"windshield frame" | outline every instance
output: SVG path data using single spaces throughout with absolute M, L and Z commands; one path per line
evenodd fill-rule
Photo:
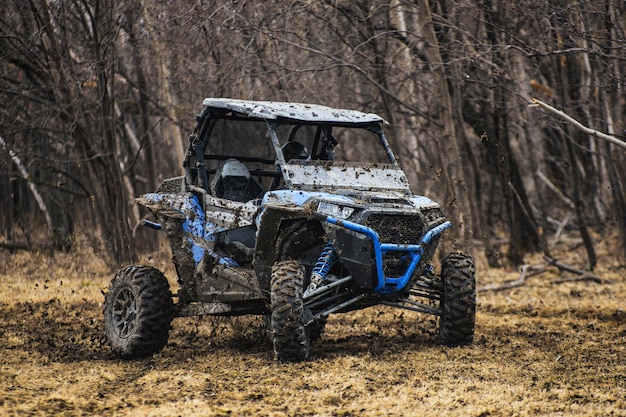
M 279 165 L 284 165 L 287 163 L 282 152 L 280 140 L 277 133 L 277 127 L 284 125 L 291 125 L 298 129 L 301 126 L 315 126 L 322 129 L 326 129 L 336 127 L 341 127 L 351 129 L 364 129 L 372 132 L 377 136 L 379 143 L 383 148 L 390 164 L 399 169 L 399 164 L 395 156 L 392 151 L 388 141 L 380 124 L 378 123 L 365 123 L 361 124 L 351 123 L 323 122 L 305 122 L 297 120 L 282 120 L 266 120 L 268 128 L 273 145 L 274 145 Z M 316 137 L 315 148 L 310 150 L 312 154 L 317 154 L 319 150 L 319 143 Z M 294 138 L 290 136 L 288 142 Z
M 277 160 L 285 185 L 289 188 L 323 189 L 334 188 L 344 189 L 349 188 L 355 189 L 382 190 L 389 189 L 406 192 L 409 188 L 407 179 L 390 147 L 380 123 L 365 123 L 361 124 L 329 122 L 307 122 L 291 120 L 267 120 L 268 128 L 271 140 L 275 148 Z M 284 125 L 292 125 L 297 128 L 305 125 L 318 127 L 318 134 L 320 129 L 326 129 L 334 127 L 341 127 L 351 129 L 365 129 L 375 134 L 389 161 L 385 163 L 351 162 L 336 161 L 319 159 L 286 161 L 278 135 L 277 128 Z M 384 172 L 382 171 L 392 172 L 386 183 L 377 181 L 374 174 Z M 316 137 L 314 148 L 310 150 L 313 155 L 318 154 L 320 145 Z M 294 136 L 290 135 L 288 141 L 292 140 Z M 326 182 L 320 179 L 327 178 Z

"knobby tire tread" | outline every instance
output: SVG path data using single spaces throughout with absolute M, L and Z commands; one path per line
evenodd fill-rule
M 136 358 L 147 357 L 162 350 L 168 341 L 170 327 L 173 316 L 173 303 L 168 281 L 160 271 L 149 266 L 133 265 L 121 269 L 114 277 L 106 294 L 104 311 L 105 321 L 105 333 L 114 354 L 123 358 Z M 137 312 L 134 329 L 128 337 L 121 337 L 116 327 L 113 316 L 113 310 L 116 298 L 124 288 L 133 294 Z
M 474 337 L 476 301 L 475 265 L 472 258 L 468 255 L 460 253 L 447 254 L 443 261 L 441 275 L 444 288 L 442 296 L 442 315 L 440 319 L 439 336 L 440 342 L 444 345 L 453 347 L 471 344 Z
M 301 263 L 297 261 L 288 260 L 278 262 L 272 267 L 271 282 L 271 322 L 273 345 L 276 358 L 282 362 L 298 362 L 306 359 L 309 355 L 310 339 L 305 324 L 305 307 L 302 300 L 304 276 L 304 269 Z

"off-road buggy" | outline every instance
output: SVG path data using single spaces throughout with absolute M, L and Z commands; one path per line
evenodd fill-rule
M 199 315 L 231 316 L 251 314 L 266 316 L 276 358 L 281 361 L 299 361 L 308 358 L 311 341 L 321 337 L 329 315 L 381 304 L 439 316 L 439 342 L 450 347 L 472 343 L 475 320 L 475 266 L 471 257 L 457 252 L 443 257 L 439 275 L 430 264 L 442 232 L 451 226 L 436 203 L 427 198 L 412 194 L 406 177 L 393 154 L 381 126 L 386 122 L 377 115 L 316 105 L 210 98 L 203 101 L 204 108 L 190 137 L 182 176 L 165 180 L 155 193 L 145 194 L 136 200 L 154 214 L 154 221 L 144 220 L 144 225 L 164 231 L 170 244 L 179 284 L 178 294 L 172 296 L 168 281 L 158 269 L 143 265 L 126 266 L 117 272 L 105 294 L 105 332 L 114 353 L 126 358 L 147 356 L 161 350 L 167 342 L 172 318 Z

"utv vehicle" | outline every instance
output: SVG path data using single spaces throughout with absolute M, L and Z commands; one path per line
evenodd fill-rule
M 105 294 L 105 333 L 114 353 L 125 358 L 149 356 L 166 346 L 172 318 L 201 315 L 230 316 L 253 314 L 267 316 L 276 359 L 280 361 L 300 361 L 308 358 L 311 341 L 321 338 L 328 316 L 381 304 L 439 316 L 439 341 L 446 346 L 467 345 L 473 341 L 475 318 L 475 267 L 471 256 L 455 252 L 444 257 L 438 274 L 430 263 L 442 233 L 451 226 L 436 203 L 427 198 L 412 194 L 406 177 L 393 154 L 381 126 L 386 122 L 378 115 L 306 104 L 207 98 L 191 135 L 184 163 L 185 175 L 165 180 L 156 192 L 143 195 L 136 201 L 152 211 L 154 221 L 144 220 L 143 225 L 166 232 L 180 284 L 176 295 L 172 295 L 168 281 L 160 271 L 148 265 L 126 266 L 117 272 Z

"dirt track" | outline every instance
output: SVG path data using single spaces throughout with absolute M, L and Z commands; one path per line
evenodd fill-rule
M 626 415 L 626 311 L 623 306 L 626 299 L 625 264 L 605 258 L 601 272 L 604 283 L 577 282 L 555 284 L 556 270 L 530 279 L 525 286 L 501 292 L 480 292 L 475 345 L 463 348 L 442 348 L 436 343 L 435 323 L 431 317 L 380 307 L 330 318 L 325 337 L 313 347 L 311 360 L 300 364 L 280 364 L 274 361 L 259 318 L 214 319 L 175 319 L 170 340 L 164 351 L 150 359 L 126 362 L 114 359 L 102 336 L 100 288 L 110 279 L 100 266 L 75 263 L 71 256 L 51 259 L 40 256 L 2 254 L 0 305 L 0 415 L 406 415 Z M 482 271 L 480 285 L 517 279 L 518 271 Z

